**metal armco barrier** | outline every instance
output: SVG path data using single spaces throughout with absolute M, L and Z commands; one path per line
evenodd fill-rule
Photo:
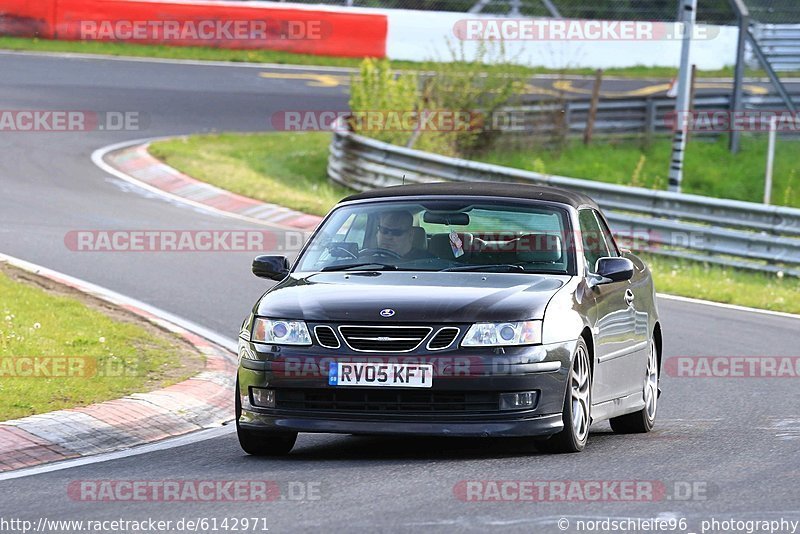
M 330 179 L 360 191 L 404 183 L 420 183 L 446 181 L 488 181 L 545 184 L 581 191 L 594 198 L 606 213 L 615 233 L 633 248 L 663 255 L 770 272 L 781 272 L 800 277 L 800 209 L 764 205 L 760 204 L 638 188 L 538 173 L 443 156 L 384 143 L 337 128 L 334 132 L 329 154 L 328 173 Z
M 595 133 L 619 135 L 643 134 L 652 134 L 670 132 L 672 127 L 670 116 L 674 117 L 675 100 L 667 97 L 655 97 L 651 98 L 609 99 L 599 101 L 593 129 Z M 562 102 L 545 102 L 507 108 L 500 113 L 496 121 L 501 127 L 512 123 L 517 126 L 520 134 L 529 135 L 533 133 L 549 134 L 559 127 L 568 135 L 582 135 L 586 127 L 591 103 L 587 100 L 566 100 Z M 779 95 L 751 95 L 744 98 L 744 110 L 782 111 L 786 107 Z M 728 111 L 731 105 L 729 94 L 699 96 L 695 99 L 693 108 L 695 112 Z M 716 131 L 697 131 L 691 135 L 720 135 Z M 514 128 L 509 128 L 507 133 L 514 134 Z M 563 119 L 555 118 L 563 112 Z
M 753 29 L 754 35 L 775 71 L 800 71 L 800 24 L 756 24 Z

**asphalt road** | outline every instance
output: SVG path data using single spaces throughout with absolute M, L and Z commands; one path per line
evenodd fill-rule
M 521 91 L 528 96 L 525 100 L 547 99 L 558 98 L 587 100 L 591 98 L 596 76 L 579 75 L 542 74 L 532 76 Z M 604 75 L 599 92 L 601 98 L 628 98 L 665 97 L 672 81 L 668 78 L 631 78 Z M 333 68 L 293 70 L 289 71 L 264 67 L 258 76 L 274 80 L 290 80 L 299 82 L 312 87 L 326 87 L 331 89 L 350 86 L 353 69 L 339 69 Z M 719 95 L 732 92 L 732 79 L 720 78 L 698 78 L 695 83 L 695 92 L 697 96 Z M 743 85 L 743 90 L 746 95 L 760 96 L 776 92 L 767 78 L 748 78 Z M 800 80 L 785 77 L 783 81 L 790 93 L 796 93 L 800 84 Z
M 553 457 L 535 452 L 526 440 L 384 438 L 302 434 L 292 455 L 278 460 L 245 457 L 232 434 L 151 453 L 0 482 L 0 518 L 102 520 L 260 517 L 271 531 L 346 529 L 377 531 L 430 529 L 444 532 L 498 527 L 529 532 L 578 532 L 578 519 L 633 518 L 688 518 L 688 532 L 700 532 L 701 519 L 799 520 L 800 390 L 795 379 L 663 378 L 657 428 L 650 435 L 614 436 L 606 425 L 597 425 L 583 454 Z M 147 128 L 142 131 L 73 133 L 0 133 L 0 251 L 91 281 L 174 313 L 233 339 L 247 310 L 267 285 L 249 274 L 250 253 L 72 253 L 64 244 L 65 232 L 84 229 L 221 229 L 260 228 L 156 198 L 101 172 L 88 159 L 95 148 L 129 139 L 218 130 L 267 130 L 273 112 L 307 106 L 319 109 L 346 105 L 345 87 L 314 87 L 299 79 L 264 78 L 256 68 L 179 65 L 140 62 L 0 55 L 0 109 L 137 111 L 149 117 Z M 666 356 L 798 356 L 799 320 L 661 299 Z M 97 480 L 273 480 L 302 499 L 270 502 L 84 502 L 68 492 L 71 482 Z M 665 492 L 645 502 L 463 502 L 454 489 L 464 480 L 652 481 Z M 564 531 L 556 525 L 562 516 L 571 523 Z M 685 500 L 687 486 L 695 489 Z

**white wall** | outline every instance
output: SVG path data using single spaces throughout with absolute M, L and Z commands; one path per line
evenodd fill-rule
M 507 57 L 518 57 L 519 63 L 556 69 L 574 67 L 601 68 L 645 66 L 679 67 L 681 40 L 607 41 L 574 41 L 558 40 L 554 41 L 505 41 Z M 459 41 L 452 31 L 458 20 L 479 18 L 472 14 L 417 11 L 409 10 L 383 10 L 389 19 L 388 31 L 387 56 L 391 59 L 414 60 L 451 59 L 446 43 L 448 38 L 455 45 L 463 44 L 469 58 L 477 46 L 477 41 Z M 703 70 L 717 69 L 735 64 L 736 44 L 739 29 L 735 27 L 719 26 L 701 27 L 701 31 L 716 34 L 714 38 L 693 41 L 690 61 Z
M 334 12 L 381 14 L 388 17 L 387 57 L 391 59 L 424 61 L 434 59 L 447 61 L 452 58 L 446 43 L 448 38 L 456 46 L 461 43 L 453 33 L 454 26 L 459 20 L 494 17 L 463 13 L 364 8 L 350 8 L 339 6 L 261 1 L 236 2 L 216 0 L 169 0 L 181 3 L 311 10 Z M 647 66 L 679 67 L 681 40 L 599 41 L 560 41 L 506 41 L 507 57 L 517 57 L 520 63 L 556 69 L 565 68 L 603 68 Z M 716 35 L 713 39 L 695 40 L 692 46 L 691 62 L 705 71 L 735 65 L 735 59 L 738 28 L 731 26 L 700 26 L 705 31 Z M 477 41 L 462 41 L 468 57 L 473 56 Z M 157 3 L 165 0 L 145 0 Z

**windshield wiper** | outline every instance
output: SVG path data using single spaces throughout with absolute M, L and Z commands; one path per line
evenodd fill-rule
M 447 268 L 440 270 L 440 272 L 474 271 L 486 271 L 509 272 L 525 272 L 525 270 L 522 266 L 513 264 L 490 264 L 486 265 L 465 265 Z
M 374 266 L 376 267 L 367 270 L 398 270 L 398 265 L 386 264 L 375 262 L 362 262 L 360 263 L 354 263 L 335 265 L 330 265 L 322 268 L 321 272 L 347 270 L 370 266 Z

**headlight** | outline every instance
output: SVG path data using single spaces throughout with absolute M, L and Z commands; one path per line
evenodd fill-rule
M 305 322 L 301 321 L 256 318 L 253 323 L 251 341 L 257 343 L 270 343 L 278 345 L 311 345 L 311 340 L 309 332 Z
M 465 347 L 476 346 L 502 346 L 525 345 L 541 343 L 542 335 L 542 321 L 532 319 L 532 321 L 497 323 L 477 323 L 472 325 L 466 334 L 461 344 Z

